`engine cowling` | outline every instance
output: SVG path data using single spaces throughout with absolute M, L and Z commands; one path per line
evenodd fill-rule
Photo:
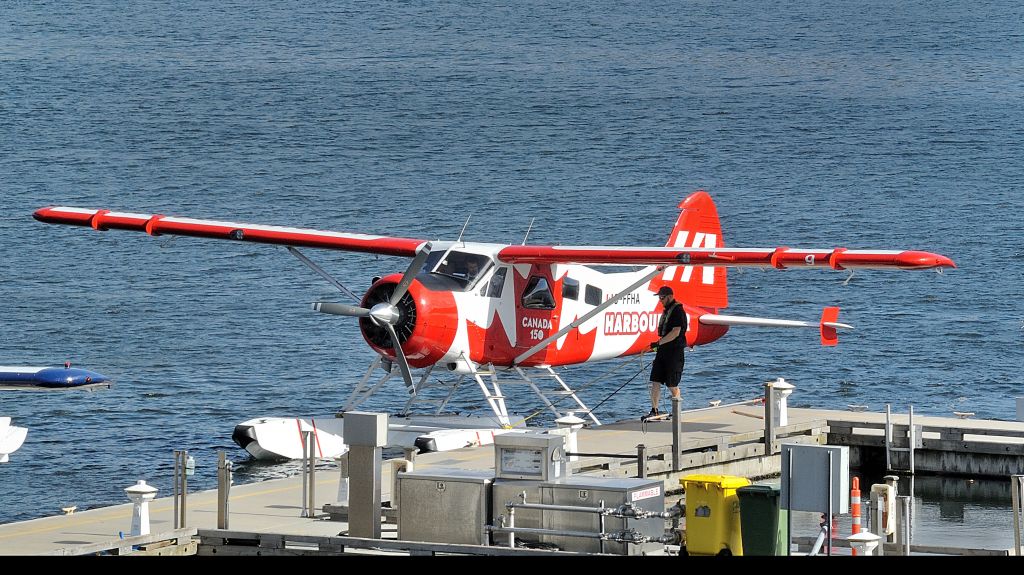
M 394 327 L 402 349 L 410 366 L 419 368 L 434 365 L 451 347 L 458 327 L 459 313 L 452 292 L 430 290 L 417 280 L 413 280 L 406 293 L 395 307 L 399 317 Z M 359 321 L 361 333 L 368 344 L 379 353 L 391 358 L 395 357 L 392 341 L 385 327 L 376 323 L 369 317 L 361 317 Z M 364 308 L 371 309 L 374 305 L 389 301 L 402 277 L 400 273 L 378 279 L 365 294 L 361 303 Z

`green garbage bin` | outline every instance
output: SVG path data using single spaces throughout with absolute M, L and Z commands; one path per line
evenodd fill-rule
M 780 510 L 780 502 L 781 490 L 778 484 L 757 484 L 738 488 L 736 492 L 740 509 L 740 528 L 744 555 L 753 556 L 782 556 L 788 554 L 789 541 L 786 510 Z

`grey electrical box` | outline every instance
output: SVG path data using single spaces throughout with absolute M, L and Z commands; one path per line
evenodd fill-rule
M 388 415 L 384 413 L 362 412 L 351 411 L 344 414 L 344 438 L 346 443 L 351 446 L 380 447 L 386 447 L 388 439 Z
M 837 446 L 782 443 L 781 448 L 781 496 L 780 507 L 789 510 L 828 513 L 830 505 L 829 495 L 831 490 L 831 514 L 844 514 L 849 512 L 849 448 L 845 446 Z
M 508 433 L 494 436 L 495 470 L 495 477 L 503 479 L 530 479 L 544 481 L 551 481 L 563 476 L 565 462 L 564 449 L 565 436 L 553 434 L 525 433 Z
M 398 508 L 398 540 L 423 541 L 444 543 L 486 545 L 490 536 L 484 527 L 491 523 L 491 486 L 494 479 L 491 471 L 436 468 L 423 471 L 397 474 Z
M 615 508 L 628 503 L 639 509 L 660 513 L 665 511 L 665 495 L 662 481 L 645 479 L 579 476 L 571 476 L 548 482 L 495 479 L 493 487 L 493 517 L 497 526 L 501 520 L 508 527 L 509 511 L 505 504 L 509 502 L 522 503 L 521 495 L 525 490 L 527 503 L 590 508 Z M 551 509 L 523 509 L 515 511 L 515 527 L 538 528 L 569 532 L 601 533 L 601 516 L 595 513 Z M 595 538 L 546 534 L 516 533 L 515 538 L 528 542 L 552 544 L 564 551 L 601 553 L 601 542 Z M 659 517 L 643 519 L 623 518 L 607 515 L 604 519 L 604 533 L 613 533 L 631 529 L 644 536 L 655 538 L 664 534 L 665 520 Z M 631 544 L 606 541 L 604 553 L 637 555 L 664 548 L 662 543 Z M 507 534 L 496 535 L 493 544 L 507 545 Z

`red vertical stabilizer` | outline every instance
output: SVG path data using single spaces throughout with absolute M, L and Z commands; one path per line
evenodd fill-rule
M 713 267 L 680 265 L 666 268 L 665 272 L 652 281 L 651 289 L 656 290 L 663 285 L 668 285 L 673 289 L 676 299 L 686 304 L 714 310 L 727 307 L 728 303 L 727 273 L 725 267 Z M 714 203 L 709 194 L 699 189 L 678 204 L 681 212 L 665 246 L 670 247 L 718 248 L 724 246 L 718 214 Z
M 837 322 L 839 313 L 839 307 L 825 307 L 821 319 L 820 326 L 821 344 L 824 346 L 835 346 L 838 342 L 837 329 L 829 324 Z

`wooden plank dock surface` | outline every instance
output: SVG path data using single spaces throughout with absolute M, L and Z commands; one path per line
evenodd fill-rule
M 749 476 L 767 476 L 778 472 L 778 453 L 764 454 L 764 407 L 749 402 L 682 412 L 682 470 L 672 470 L 672 421 L 643 422 L 633 420 L 580 430 L 578 453 L 617 454 L 623 457 L 583 456 L 574 466 L 574 473 L 619 476 L 637 476 L 637 444 L 647 446 L 647 476 L 664 479 L 667 490 L 678 489 L 680 476 L 691 473 L 718 473 Z M 61 554 L 98 553 L 101 549 L 124 550 L 126 542 L 118 534 L 130 532 L 132 504 L 125 504 L 14 523 L 0 525 L 0 555 Z M 347 534 L 347 523 L 325 520 L 325 513 L 313 518 L 302 517 L 302 481 L 299 475 L 231 487 L 229 527 L 232 531 L 315 537 L 335 537 Z M 925 429 L 925 446 L 967 449 L 958 453 L 967 458 L 980 445 L 994 445 L 997 453 L 1015 455 L 1024 448 L 1024 422 L 1005 422 L 939 417 L 915 416 L 914 423 Z M 877 443 L 885 413 L 789 408 L 789 425 L 778 430 L 780 441 L 824 442 L 833 428 L 850 442 Z M 414 462 L 417 470 L 434 468 L 493 469 L 493 448 L 489 445 L 417 455 Z M 217 491 L 209 490 L 189 493 L 187 527 L 205 531 L 217 528 Z M 320 466 L 316 473 L 316 510 L 335 503 L 340 475 L 332 463 Z M 168 496 L 155 499 L 149 506 L 151 534 L 173 534 L 173 498 Z M 391 478 L 388 464 L 382 472 L 382 500 L 390 500 Z M 903 425 L 905 438 L 906 414 L 892 416 L 893 421 Z M 150 478 L 125 477 L 126 487 L 138 479 L 154 480 Z M 159 553 L 159 545 L 153 544 L 153 553 Z

